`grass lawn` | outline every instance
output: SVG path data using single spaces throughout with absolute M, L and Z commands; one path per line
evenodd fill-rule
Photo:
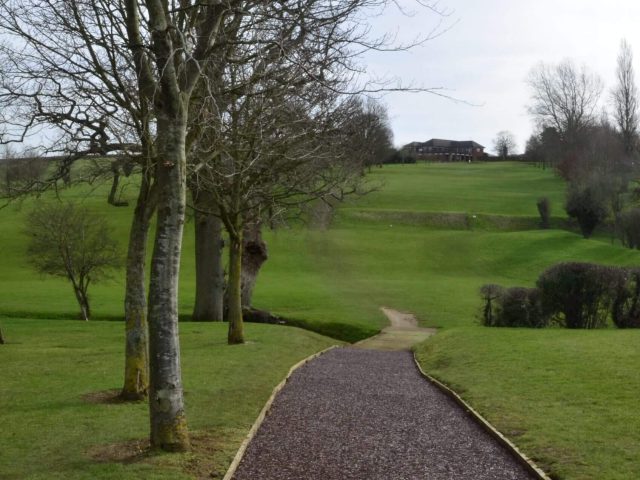
M 615 479 L 640 477 L 640 459 L 631 451 L 640 444 L 637 408 L 638 399 L 637 348 L 639 332 L 608 329 L 593 331 L 490 329 L 478 326 L 476 318 L 481 304 L 477 291 L 483 283 L 530 286 L 544 268 L 560 261 L 575 260 L 621 265 L 640 265 L 640 253 L 611 244 L 606 237 L 587 240 L 566 229 L 536 230 L 536 199 L 544 195 L 551 199 L 555 225 L 563 225 L 563 183 L 550 172 L 521 164 L 495 163 L 487 164 L 425 164 L 392 166 L 372 170 L 371 179 L 383 189 L 340 207 L 329 230 L 283 229 L 266 234 L 270 256 L 260 275 L 254 297 L 255 305 L 300 321 L 315 330 L 354 340 L 374 333 L 385 324 L 379 305 L 415 312 L 423 325 L 441 327 L 441 332 L 417 350 L 424 368 L 455 388 L 529 454 L 540 461 L 558 479 Z M 16 383 L 1 383 L 1 410 L 8 413 L 16 447 L 0 448 L 0 465 L 22 462 L 23 476 L 43 477 L 61 465 L 61 476 L 116 478 L 123 471 L 132 478 L 154 478 L 150 472 L 161 476 L 168 457 L 153 458 L 150 464 L 95 464 L 86 453 L 91 447 L 145 437 L 147 408 L 143 405 L 87 405 L 80 400 L 81 394 L 120 386 L 121 323 L 9 319 L 3 317 L 73 318 L 77 309 L 70 286 L 64 280 L 41 277 L 31 271 L 24 256 L 25 240 L 20 231 L 30 200 L 19 207 L 0 209 L 0 243 L 4 257 L 0 273 L 0 322 L 11 344 L 0 347 L 0 360 Z M 223 469 L 273 386 L 297 359 L 330 343 L 328 339 L 297 330 L 266 326 L 248 326 L 246 347 L 223 348 L 224 326 L 182 323 L 188 416 L 193 430 L 214 433 L 216 469 Z M 90 289 L 96 318 L 121 318 L 123 283 L 118 278 Z M 107 213 L 124 247 L 132 208 L 107 207 L 105 189 L 98 189 L 86 198 L 80 188 L 69 192 L 96 210 Z M 186 225 L 181 282 L 180 313 L 186 317 L 192 308 L 194 280 L 192 223 Z M 43 468 L 28 460 L 35 445 L 52 459 Z M 65 452 L 75 442 L 84 442 L 76 451 Z M 17 381 L 31 378 L 29 389 Z M 62 340 L 76 334 L 79 341 Z
M 559 230 L 496 233 L 491 232 L 439 231 L 406 226 L 371 225 L 367 227 L 333 229 L 326 232 L 308 232 L 306 242 L 309 256 L 313 256 L 314 272 L 329 283 L 337 301 L 348 300 L 359 309 L 360 318 L 373 318 L 379 305 L 410 310 L 417 314 L 423 326 L 446 328 L 473 325 L 481 305 L 478 290 L 483 283 L 497 283 L 509 286 L 532 286 L 541 271 L 556 262 L 570 260 L 582 260 L 622 265 L 640 263 L 640 253 L 595 240 L 585 240 L 575 234 Z M 256 304 L 275 305 L 275 298 L 270 295 L 271 290 L 287 291 L 287 279 L 278 268 L 278 262 L 267 265 L 256 292 Z
M 380 187 L 380 191 L 373 195 L 367 196 L 356 202 L 354 208 L 424 212 L 460 212 L 523 216 L 538 216 L 536 204 L 538 198 L 546 196 L 551 202 L 553 215 L 564 215 L 562 208 L 564 202 L 563 189 L 563 182 L 549 171 L 516 163 L 493 162 L 468 164 L 454 163 L 420 163 L 413 165 L 389 165 L 381 169 L 373 168 L 370 175 L 372 185 Z
M 638 456 L 640 417 L 638 406 L 640 379 L 637 368 L 640 363 L 640 331 L 609 330 L 591 331 L 460 328 L 441 333 L 417 349 L 417 357 L 425 369 L 457 390 L 477 409 L 556 478 L 590 480 L 626 480 L 640 478 L 640 463 Z
M 8 480 L 39 479 L 142 479 L 221 478 L 239 446 L 276 384 L 280 382 L 290 367 L 302 358 L 336 343 L 327 338 L 298 328 L 257 325 L 248 325 L 246 331 L 252 342 L 238 346 L 226 346 L 226 324 L 186 323 L 181 326 L 183 377 L 188 420 L 195 446 L 195 453 L 180 455 L 160 455 L 133 462 L 130 454 L 148 437 L 148 408 L 146 403 L 118 404 L 92 403 L 84 399 L 85 395 L 120 388 L 123 356 L 123 325 L 115 322 L 88 322 L 57 320 L 4 319 L 0 321 L 8 343 L 0 347 L 1 380 L 0 385 L 0 478 Z
M 301 228 L 266 233 L 271 259 L 265 265 L 265 280 L 259 279 L 256 295 L 256 304 L 290 318 L 301 321 L 319 331 L 345 340 L 354 341 L 376 334 L 387 322 L 376 305 L 354 301 L 336 288 L 331 277 L 327 278 L 323 261 L 309 251 L 308 238 L 313 233 Z M 0 210 L 0 243 L 2 247 L 3 261 L 0 271 L 0 315 L 19 317 L 75 319 L 79 313 L 71 286 L 66 279 L 39 275 L 30 266 L 26 257 L 26 237 L 23 232 L 25 218 L 35 200 L 30 199 Z M 77 188 L 63 194 L 63 198 L 77 199 L 92 210 L 108 216 L 109 222 L 121 244 L 124 257 L 133 206 L 132 194 L 127 198 L 132 202 L 129 207 L 117 208 L 106 205 L 106 187 L 88 190 Z M 123 315 L 124 275 L 116 273 L 112 279 L 92 285 L 89 290 L 92 312 L 95 319 L 121 319 Z M 189 221 L 185 227 L 180 284 L 180 315 L 188 318 L 192 311 L 195 292 L 195 276 L 193 223 Z M 134 193 L 132 186 L 125 191 Z

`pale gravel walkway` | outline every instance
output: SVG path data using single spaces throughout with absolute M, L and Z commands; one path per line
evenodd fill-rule
M 415 345 L 425 340 L 436 333 L 436 329 L 419 327 L 417 320 L 413 314 L 399 311 L 385 307 L 381 307 L 382 312 L 386 315 L 390 322 L 390 326 L 383 329 L 379 334 L 355 344 L 354 347 L 368 349 L 390 351 L 409 351 Z
M 361 350 L 350 348 L 340 348 L 327 353 L 296 371 L 275 401 L 271 411 L 250 444 L 234 478 L 238 480 L 344 480 L 351 479 L 374 480 L 514 480 L 533 478 L 491 437 L 452 401 L 420 376 L 409 352 Z

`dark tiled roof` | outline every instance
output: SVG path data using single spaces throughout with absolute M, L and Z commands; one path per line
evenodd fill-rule
M 459 141 L 440 139 L 432 139 L 428 141 L 423 143 L 422 142 L 422 146 L 433 147 L 438 147 L 461 148 L 483 148 L 485 147 L 474 141 L 469 140 L 467 141 Z M 418 142 L 413 142 L 409 145 L 414 145 Z

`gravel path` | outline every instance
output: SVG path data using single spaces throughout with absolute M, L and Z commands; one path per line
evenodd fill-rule
M 297 370 L 275 400 L 270 413 L 249 446 L 233 478 L 237 480 L 341 480 L 352 479 L 375 480 L 445 480 L 464 479 L 475 480 L 534 479 L 493 439 L 480 428 L 452 401 L 420 376 L 414 364 L 411 353 L 340 348 L 331 351 Z
M 436 333 L 436 329 L 432 328 L 422 328 L 418 326 L 418 322 L 413 314 L 402 312 L 385 307 L 380 308 L 390 321 L 390 325 L 383 329 L 379 334 L 352 345 L 356 348 L 391 351 L 410 351 L 413 346 L 425 340 L 432 335 Z

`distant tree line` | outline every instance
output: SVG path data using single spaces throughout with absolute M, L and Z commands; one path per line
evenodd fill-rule
M 627 246 L 636 246 L 631 220 L 634 214 L 629 213 L 636 199 L 630 186 L 638 170 L 640 138 L 638 134 L 638 94 L 633 66 L 633 55 L 629 44 L 623 39 L 617 61 L 616 84 L 608 95 L 611 114 L 599 109 L 604 88 L 601 79 L 584 67 L 577 67 L 570 59 L 555 65 L 539 64 L 531 71 L 528 81 L 532 95 L 529 111 L 537 123 L 537 131 L 527 140 L 524 159 L 545 168 L 553 168 L 567 183 L 565 210 L 570 217 L 575 218 L 584 237 L 589 238 L 595 229 L 608 219 L 612 220 L 612 238 L 617 237 Z

